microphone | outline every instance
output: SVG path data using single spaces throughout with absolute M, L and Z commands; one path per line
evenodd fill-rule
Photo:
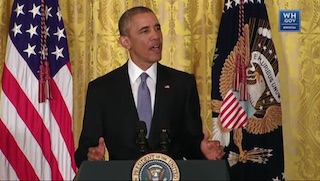
M 138 147 L 139 151 L 141 155 L 146 155 L 144 154 L 148 153 L 148 140 L 146 139 L 147 131 L 146 125 L 144 121 L 138 121 L 136 126 L 136 130 L 137 136 L 136 143 Z
M 171 141 L 169 135 L 169 130 L 167 126 L 163 126 L 160 130 L 159 142 L 160 148 L 160 152 L 164 154 L 168 154 L 168 152 L 170 145 Z

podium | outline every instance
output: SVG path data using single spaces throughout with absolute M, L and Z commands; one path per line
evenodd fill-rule
M 123 160 L 125 161 L 84 161 L 81 165 L 74 179 L 75 180 L 110 180 L 114 181 L 119 180 L 132 180 L 132 171 L 135 161 Z M 226 180 L 230 180 L 228 171 L 227 166 L 226 160 L 217 160 L 213 161 L 207 160 L 177 160 L 175 161 L 180 171 L 180 180 L 194 180 L 198 181 L 211 180 L 220 180 L 218 181 Z

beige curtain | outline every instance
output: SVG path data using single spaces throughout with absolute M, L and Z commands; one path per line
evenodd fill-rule
M 128 56 L 126 51 L 117 43 L 118 38 L 117 23 L 119 18 L 124 11 L 129 8 L 136 5 L 144 5 L 149 7 L 154 10 L 158 17 L 161 24 L 164 37 L 164 45 L 163 56 L 161 63 L 196 75 L 202 108 L 202 114 L 205 129 L 209 129 L 211 114 L 210 96 L 211 88 L 211 64 L 216 33 L 219 25 L 218 16 L 213 13 L 222 12 L 215 9 L 221 7 L 220 3 L 203 0 L 193 1 L 162 1 L 138 0 L 120 1 L 103 0 L 97 1 L 75 0 L 73 1 L 60 1 L 60 5 L 63 15 L 68 37 L 70 56 L 71 56 L 74 85 L 74 134 L 77 147 L 78 140 L 82 127 L 82 121 L 86 90 L 88 82 L 120 66 L 126 61 Z
M 302 1 L 294 0 L 270 0 L 266 2 L 276 48 L 279 57 L 280 69 L 280 76 L 282 108 L 285 161 L 285 174 L 287 180 L 320 180 L 320 175 L 319 171 L 320 165 L 320 75 L 320 15 L 319 10 L 320 0 L 314 0 Z M 301 11 L 301 32 L 293 33 L 280 33 L 278 24 L 279 10 L 283 9 L 297 9 Z
M 87 86 L 88 82 L 120 66 L 126 61 L 128 56 L 126 52 L 117 42 L 118 37 L 117 22 L 121 14 L 127 9 L 136 5 L 146 5 L 155 11 L 162 26 L 164 38 L 164 46 L 162 63 L 180 70 L 195 74 L 199 90 L 204 128 L 211 130 L 211 67 L 219 24 L 224 0 L 127 0 L 123 1 L 113 0 L 59 0 L 60 6 L 64 20 L 69 46 L 69 51 L 72 64 L 74 87 L 74 115 L 73 113 L 75 142 L 76 148 L 82 127 L 82 120 Z M 320 97 L 320 61 L 319 14 L 318 10 L 320 0 L 299 1 L 295 0 L 266 0 L 269 16 L 280 64 L 280 70 L 285 158 L 285 175 L 287 180 L 298 179 L 320 179 L 319 169 L 320 165 L 320 126 L 319 121 Z M 279 9 L 301 9 L 302 19 L 301 33 L 278 33 L 278 13 Z M 5 58 L 5 52 L 12 4 L 13 0 L 0 0 L 0 65 L 3 65 Z M 0 66 L 0 77 L 2 73 L 2 66 Z

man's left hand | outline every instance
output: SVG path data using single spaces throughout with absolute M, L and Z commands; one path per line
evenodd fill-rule
M 219 141 L 215 140 L 209 140 L 209 132 L 207 131 L 206 130 L 204 134 L 204 138 L 201 142 L 201 150 L 205 156 L 208 160 L 214 160 L 221 159 L 224 155 L 224 148 L 221 146 Z

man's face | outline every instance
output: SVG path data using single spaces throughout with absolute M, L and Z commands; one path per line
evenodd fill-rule
M 160 25 L 156 16 L 150 12 L 145 13 L 141 13 L 136 15 L 132 17 L 129 26 L 126 37 L 128 42 L 129 46 L 125 47 L 129 50 L 132 60 L 142 69 L 145 70 L 151 66 L 155 62 L 160 61 L 162 54 L 162 34 Z

